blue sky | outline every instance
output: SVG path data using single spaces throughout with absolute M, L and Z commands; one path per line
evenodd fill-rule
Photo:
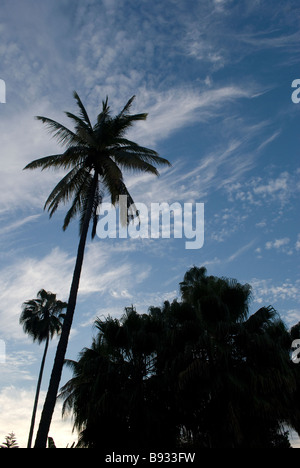
M 1 197 L 0 202 L 0 339 L 6 344 L 6 364 L 0 364 L 0 438 L 14 430 L 21 445 L 26 441 L 37 376 L 43 349 L 29 340 L 18 323 L 22 302 L 35 297 L 40 288 L 55 292 L 61 300 L 67 300 L 78 240 L 78 227 L 75 221 L 66 233 L 62 232 L 63 208 L 50 221 L 42 209 L 47 196 L 62 174 L 51 172 L 23 172 L 21 168 L 34 159 L 59 152 L 60 148 L 34 116 L 43 115 L 70 125 L 63 111 L 76 111 L 72 91 L 77 90 L 93 119 L 99 112 L 101 102 L 107 95 L 113 112 L 118 112 L 132 95 L 136 95 L 133 112 L 149 112 L 148 120 L 132 129 L 129 136 L 141 144 L 155 149 L 172 163 L 172 168 L 164 169 L 159 179 L 126 175 L 126 180 L 135 201 L 146 203 L 156 202 L 205 203 L 205 244 L 201 250 L 186 250 L 184 239 L 96 240 L 88 242 L 75 320 L 67 356 L 75 359 L 82 348 L 90 344 L 95 316 L 120 316 L 125 306 L 134 304 L 139 312 L 146 312 L 148 307 L 178 297 L 178 284 L 189 267 L 206 265 L 209 274 L 236 278 L 253 286 L 251 313 L 263 305 L 273 304 L 289 327 L 300 321 L 299 285 L 300 224 L 299 219 L 300 170 L 299 155 L 299 105 L 292 102 L 292 82 L 299 78 L 300 5 L 298 1 L 194 0 L 151 0 L 52 0 L 48 2 L 33 0 L 2 0 L 0 16 L 0 78 L 6 82 L 6 104 L 0 104 Z M 51 432 L 62 447 L 76 439 L 70 432 L 70 421 L 62 423 L 58 407 Z M 44 398 L 56 344 L 55 339 L 51 345 L 42 391 Z M 65 371 L 62 384 L 71 376 Z

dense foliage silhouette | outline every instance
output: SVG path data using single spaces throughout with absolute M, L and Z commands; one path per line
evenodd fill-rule
M 138 314 L 133 307 L 127 308 L 121 320 L 110 317 L 95 322 L 97 333 L 90 348 L 83 349 L 78 360 L 65 362 L 73 370 L 73 377 L 61 390 L 64 414 L 71 412 L 74 417 L 74 426 L 80 432 L 78 446 L 103 449 L 117 449 L 216 448 L 289 448 L 287 426 L 299 431 L 300 410 L 299 406 L 300 370 L 290 360 L 291 335 L 273 307 L 263 307 L 250 316 L 251 287 L 230 279 L 208 276 L 205 268 L 194 267 L 186 273 L 180 287 L 182 301 L 165 302 L 162 307 L 149 307 L 149 314 Z

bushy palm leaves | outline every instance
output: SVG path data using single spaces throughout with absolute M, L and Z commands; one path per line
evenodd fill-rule
M 51 217 L 56 211 L 60 204 L 72 203 L 64 219 L 63 230 L 67 228 L 71 220 L 78 216 L 80 217 L 80 238 L 65 320 L 55 359 L 52 373 L 35 446 L 39 448 L 45 448 L 49 429 L 54 409 L 76 304 L 87 236 L 91 220 L 93 221 L 92 232 L 92 238 L 96 233 L 98 208 L 102 201 L 104 195 L 109 195 L 113 206 L 118 203 L 121 195 L 127 195 L 127 208 L 133 207 L 133 200 L 127 188 L 123 178 L 123 170 L 130 170 L 136 172 L 145 172 L 158 176 L 157 165 L 171 165 L 166 159 L 162 158 L 153 150 L 141 146 L 126 138 L 126 132 L 132 127 L 135 122 L 145 120 L 148 114 L 129 114 L 134 98 L 133 96 L 117 116 L 111 117 L 108 99 L 102 102 L 102 109 L 96 119 L 96 123 L 92 125 L 85 108 L 76 91 L 74 95 L 79 110 L 78 115 L 69 112 L 65 112 L 74 125 L 74 131 L 51 119 L 44 117 L 36 117 L 44 123 L 60 144 L 66 147 L 65 151 L 61 154 L 44 157 L 34 161 L 27 165 L 25 169 L 39 169 L 44 170 L 50 168 L 67 170 L 68 172 L 52 191 L 45 203 L 45 207 L 49 212 Z M 131 212 L 121 213 L 121 219 L 125 225 L 134 217 L 138 216 L 138 212 L 133 208 Z
M 205 410 L 202 414 L 203 418 L 203 429 L 210 427 L 207 445 L 233 447 L 252 445 L 262 447 L 271 444 L 270 434 L 280 434 L 282 421 L 290 421 L 292 400 L 295 389 L 295 377 L 289 358 L 290 337 L 285 326 L 276 312 L 272 307 L 264 307 L 249 317 L 249 307 L 251 296 L 251 287 L 230 279 L 206 276 L 206 270 L 194 267 L 185 275 L 184 280 L 180 285 L 184 300 L 192 305 L 203 330 L 190 364 L 181 375 L 180 381 L 182 390 L 186 391 L 195 382 L 201 383 L 198 390 L 205 403 Z M 285 443 L 284 436 L 281 441 Z
M 57 300 L 56 295 L 43 289 L 37 293 L 37 298 L 27 301 L 23 305 L 22 312 L 20 318 L 20 323 L 23 327 L 25 333 L 32 337 L 33 341 L 37 341 L 39 344 L 60 334 L 64 317 L 65 317 L 63 310 L 67 307 L 67 303 Z
M 187 447 L 288 447 L 289 443 L 282 424 L 292 425 L 297 431 L 300 405 L 296 403 L 296 397 L 299 392 L 299 376 L 289 358 L 290 335 L 273 307 L 264 307 L 249 317 L 250 285 L 242 285 L 236 281 L 206 275 L 206 270 L 194 267 L 185 276 L 181 286 L 183 301 L 165 302 L 162 308 L 151 307 L 148 314 L 140 315 L 130 308 L 122 319 L 97 320 L 96 325 L 99 332 L 93 343 L 92 348 L 83 350 L 77 362 L 69 362 L 75 375 L 62 390 L 61 396 L 64 400 L 64 410 L 73 412 L 76 428 L 81 431 L 80 442 L 82 446 L 100 447 L 102 443 L 113 448 L 140 447 L 148 448 Z

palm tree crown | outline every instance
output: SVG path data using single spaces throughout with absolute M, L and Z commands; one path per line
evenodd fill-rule
M 67 303 L 57 300 L 55 294 L 46 291 L 43 289 L 38 292 L 36 299 L 26 301 L 23 305 L 23 309 L 20 318 L 20 322 L 23 326 L 24 332 L 32 337 L 34 341 L 38 341 L 39 344 L 45 341 L 49 338 L 52 339 L 55 334 L 59 335 L 61 331 L 64 314 L 61 312 L 67 307 Z
M 68 173 L 57 185 L 51 193 L 45 204 L 51 216 L 55 213 L 60 203 L 74 200 L 65 218 L 63 227 L 64 231 L 71 221 L 77 214 L 81 215 L 80 225 L 82 230 L 83 223 L 90 195 L 94 190 L 94 201 L 92 209 L 93 229 L 92 234 L 93 238 L 96 232 L 97 216 L 97 209 L 105 193 L 109 193 L 113 206 L 117 203 L 120 195 L 127 195 L 128 207 L 134 203 L 124 182 L 122 171 L 124 169 L 160 175 L 155 165 L 170 165 L 169 161 L 159 156 L 156 151 L 141 146 L 125 138 L 125 134 L 134 122 L 144 120 L 148 117 L 146 113 L 130 115 L 129 111 L 135 96 L 130 99 L 120 113 L 116 117 L 111 117 L 107 99 L 102 102 L 102 110 L 97 118 L 96 124 L 92 126 L 86 110 L 76 92 L 73 93 L 79 108 L 79 116 L 66 111 L 67 116 L 75 123 L 75 131 L 71 131 L 63 125 L 51 119 L 38 116 L 37 119 L 45 123 L 58 142 L 68 147 L 62 154 L 48 156 L 34 161 L 27 165 L 24 169 L 48 168 L 67 169 Z M 93 173 L 97 183 L 93 190 Z

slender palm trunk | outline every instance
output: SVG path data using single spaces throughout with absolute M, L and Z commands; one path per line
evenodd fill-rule
M 31 448 L 32 441 L 34 428 L 37 409 L 39 397 L 40 390 L 43 374 L 45 362 L 49 344 L 49 333 L 46 340 L 45 349 L 43 355 L 40 371 L 37 386 L 36 393 L 33 410 L 30 429 L 27 448 Z
M 46 448 L 47 440 L 59 388 L 65 357 L 75 309 L 83 261 L 86 242 L 93 206 L 95 193 L 98 181 L 98 174 L 95 172 L 91 194 L 84 220 L 83 226 L 77 253 L 77 257 L 70 292 L 68 304 L 61 335 L 58 345 L 48 390 L 42 413 L 35 443 L 35 448 Z

